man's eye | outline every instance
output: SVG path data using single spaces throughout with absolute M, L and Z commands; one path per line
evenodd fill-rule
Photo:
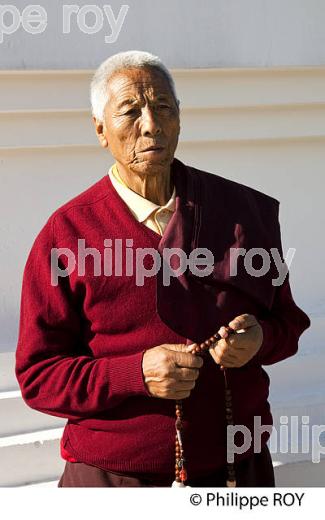
M 138 111 L 137 109 L 131 109 L 127 111 L 123 114 L 126 115 L 136 115 Z
M 168 105 L 164 104 L 160 104 L 158 107 L 162 109 L 168 109 L 171 107 Z

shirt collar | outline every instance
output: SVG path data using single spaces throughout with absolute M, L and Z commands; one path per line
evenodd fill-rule
M 160 206 L 145 198 L 140 195 L 132 190 L 128 187 L 120 182 L 113 173 L 113 171 L 115 164 L 109 169 L 108 174 L 114 187 L 120 196 L 128 206 L 131 211 L 135 217 L 139 222 L 144 222 L 152 213 L 158 209 L 165 209 L 169 211 L 174 212 L 175 210 L 176 198 L 176 190 L 174 185 L 173 193 L 170 198 L 164 206 Z

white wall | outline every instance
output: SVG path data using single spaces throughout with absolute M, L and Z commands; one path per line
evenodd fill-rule
M 325 310 L 323 273 L 324 243 L 322 239 L 324 226 L 323 194 L 324 180 L 325 98 L 325 69 L 307 69 L 285 70 L 230 69 L 173 71 L 182 105 L 182 129 L 177 156 L 188 163 L 260 189 L 279 199 L 284 250 L 297 248 L 291 268 L 292 290 L 297 301 L 313 318 L 313 329 L 305 333 L 300 354 L 324 354 L 323 341 Z M 104 174 L 113 159 L 98 146 L 89 111 L 88 88 L 91 72 L 35 72 L 0 72 L 0 170 L 1 189 L 0 218 L 0 247 L 2 268 L 0 311 L 0 352 L 14 351 L 16 342 L 19 312 L 19 299 L 22 269 L 33 240 L 49 215 L 59 205 L 85 188 Z
M 110 5 L 117 20 L 122 5 L 130 6 L 119 34 L 114 43 L 105 43 L 105 36 L 111 35 L 112 31 L 105 14 L 102 22 L 98 17 L 98 32 L 86 35 L 81 29 L 83 22 L 79 15 L 79 28 L 76 22 L 77 14 L 71 15 L 71 33 L 63 33 L 63 16 L 62 6 L 73 4 L 81 7 L 95 4 L 86 0 L 75 0 L 71 3 L 64 0 L 40 0 L 33 2 L 26 0 L 7 1 L 16 6 L 21 13 L 27 5 L 35 3 L 45 9 L 47 14 L 47 27 L 42 34 L 30 34 L 21 28 L 9 36 L 5 36 L 0 48 L 0 68 L 7 69 L 44 69 L 94 68 L 106 57 L 118 51 L 137 48 L 157 53 L 171 68 L 220 67 L 271 67 L 278 66 L 319 65 L 325 63 L 325 4 L 323 0 L 205 0 L 201 3 L 197 0 L 96 0 L 96 6 Z M 88 14 L 84 23 L 93 28 L 96 22 L 95 15 Z M 12 19 L 8 14 L 4 19 L 4 25 L 11 25 Z
M 271 376 L 271 402 L 276 426 L 281 415 L 310 415 L 310 424 L 325 424 L 324 337 L 325 328 L 324 267 L 325 248 L 323 236 L 325 226 L 323 202 L 325 151 L 325 68 L 224 69 L 177 70 L 173 72 L 182 106 L 182 131 L 176 156 L 187 163 L 244 183 L 280 199 L 280 215 L 284 252 L 290 247 L 297 248 L 290 270 L 293 294 L 296 301 L 312 319 L 312 327 L 302 335 L 298 354 L 292 358 L 267 368 Z M 1 460 L 0 485 L 19 485 L 57 478 L 64 466 L 59 454 L 59 439 L 64 421 L 31 410 L 22 402 L 13 370 L 18 328 L 20 291 L 23 267 L 34 238 L 53 210 L 103 176 L 113 160 L 97 143 L 89 111 L 88 88 L 92 71 L 75 71 L 0 71 L 0 260 L 1 264 L 0 335 L 0 453 Z M 299 461 L 299 480 L 279 466 L 277 472 L 280 484 L 325 485 L 322 466 L 307 462 L 312 453 L 293 455 L 274 453 L 274 462 Z
M 103 39 L 113 33 L 105 17 L 103 27 L 95 34 L 84 34 L 76 24 L 76 15 L 71 16 L 71 33 L 62 33 L 62 7 L 67 1 L 38 0 L 37 4 L 47 11 L 47 26 L 42 34 L 33 35 L 20 28 L 1 40 L 1 25 L 11 25 L 10 15 L 0 18 L 0 129 L 0 454 L 1 461 L 0 486 L 24 485 L 33 482 L 56 481 L 63 469 L 63 461 L 59 455 L 59 441 L 65 421 L 31 410 L 22 401 L 14 373 L 14 354 L 17 339 L 22 271 L 33 240 L 47 218 L 58 206 L 96 181 L 106 172 L 113 159 L 97 145 L 89 113 L 88 91 L 91 72 L 106 57 L 118 51 L 137 48 L 157 53 L 173 71 L 182 104 L 182 133 L 176 156 L 188 163 L 249 185 L 273 195 L 281 201 L 280 214 L 284 251 L 295 246 L 296 252 L 290 271 L 294 299 L 311 317 L 312 327 L 301 338 L 299 352 L 295 357 L 267 368 L 271 378 L 270 399 L 276 428 L 282 415 L 309 416 L 311 425 L 325 424 L 324 337 L 325 328 L 324 267 L 325 248 L 324 243 L 325 85 L 325 2 L 321 0 L 153 0 L 96 1 L 96 6 L 110 5 L 116 18 L 123 4 L 129 6 L 116 41 L 108 44 Z M 325 459 L 319 464 L 310 463 L 312 453 L 286 454 L 275 452 L 276 478 L 277 485 L 325 485 L 324 471 Z M 9 1 L 21 13 L 31 2 L 27 0 Z M 69 2 L 80 7 L 93 4 L 87 0 Z M 91 26 L 96 20 L 89 14 L 85 21 Z

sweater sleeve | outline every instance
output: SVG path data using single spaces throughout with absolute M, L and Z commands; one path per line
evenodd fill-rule
M 129 355 L 95 358 L 82 340 L 82 330 L 81 315 L 76 306 L 69 283 L 69 277 L 58 277 L 58 285 L 53 285 L 51 277 L 51 250 L 53 246 L 53 236 L 51 217 L 37 237 L 29 254 L 24 270 L 21 297 L 19 331 L 16 353 L 15 373 L 25 402 L 29 407 L 44 413 L 69 419 L 84 418 L 99 413 L 116 406 L 126 398 L 136 395 L 150 396 L 145 384 L 142 369 L 142 358 L 145 350 Z
M 283 284 L 277 287 L 275 292 L 275 296 L 272 308 L 268 316 L 258 320 L 262 327 L 263 333 L 263 340 L 260 348 L 256 355 L 259 362 L 263 365 L 270 365 L 279 362 L 295 354 L 298 349 L 298 342 L 301 335 L 310 325 L 310 318 L 295 303 L 292 296 L 289 279 L 289 273 Z
M 288 271 L 282 284 L 276 287 L 272 308 L 258 319 L 263 331 L 263 340 L 260 348 L 256 355 L 256 359 L 263 365 L 270 365 L 276 363 L 294 355 L 298 349 L 298 342 L 301 335 L 311 324 L 310 320 L 306 313 L 300 308 L 296 304 L 293 298 L 290 285 L 290 273 Z M 275 206 L 275 217 L 273 222 L 277 248 L 282 262 L 284 262 L 280 223 L 279 220 L 279 202 Z

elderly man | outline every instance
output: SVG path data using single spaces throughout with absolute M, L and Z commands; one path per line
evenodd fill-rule
M 300 335 L 310 324 L 309 318 L 293 301 L 287 271 L 279 284 L 273 282 L 280 277 L 271 255 L 268 271 L 261 273 L 261 258 L 255 248 L 265 253 L 277 251 L 279 260 L 283 260 L 278 214 L 279 202 L 266 194 L 230 180 L 186 165 L 174 157 L 180 130 L 179 103 L 171 75 L 158 58 L 148 53 L 131 51 L 111 56 L 96 71 L 91 86 L 93 120 L 100 145 L 111 152 L 116 162 L 101 179 L 53 213 L 35 240 L 25 267 L 22 291 L 20 326 L 16 357 L 16 375 L 26 404 L 44 413 L 68 419 L 61 441 L 61 454 L 66 462 L 58 487 L 167 486 L 176 485 L 203 486 L 275 486 L 272 462 L 266 443 L 271 433 L 272 417 L 268 401 L 269 379 L 261 365 L 273 364 L 296 353 Z M 229 447 L 229 439 L 237 426 L 252 436 L 248 445 L 234 435 Z M 251 263 L 244 256 L 252 250 Z

